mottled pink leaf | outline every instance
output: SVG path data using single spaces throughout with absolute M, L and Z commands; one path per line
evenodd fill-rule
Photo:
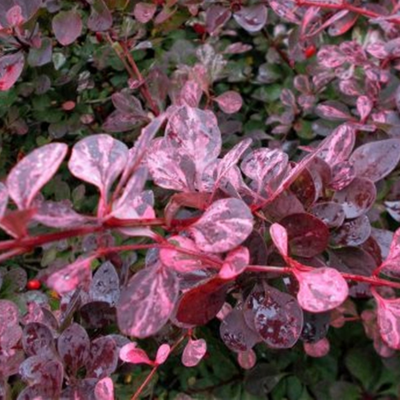
M 250 51 L 253 47 L 253 46 L 249 44 L 245 44 L 241 42 L 236 42 L 238 43 L 233 43 L 227 46 L 225 49 L 223 53 L 226 54 L 241 54 Z
M 267 7 L 262 4 L 258 4 L 260 5 L 248 6 L 246 7 L 242 6 L 239 11 L 234 13 L 234 18 L 237 23 L 244 29 L 249 32 L 257 32 L 261 30 L 265 26 L 267 19 Z
M 270 2 L 269 0 L 269 5 L 276 14 L 283 19 L 293 23 L 297 25 L 301 25 L 301 21 L 299 17 L 295 14 L 293 6 L 293 3 L 288 1 L 275 0 L 271 0 Z
M 400 298 L 392 299 L 385 299 L 380 296 L 375 292 L 374 296 L 377 302 L 377 318 L 380 334 L 384 342 L 391 348 L 396 349 L 400 349 Z
M 89 295 L 92 300 L 99 301 L 103 301 L 113 305 L 118 301 L 120 293 L 120 284 L 118 274 L 114 266 L 110 261 L 106 261 L 100 266 L 94 275 L 91 283 L 89 291 Z
M 82 366 L 83 367 L 88 359 L 90 352 L 90 339 L 85 329 L 80 325 L 76 323 L 73 323 L 65 329 L 58 338 L 57 345 L 58 349 L 58 353 L 65 366 L 69 368 L 74 376 Z
M 277 223 L 275 223 L 271 225 L 270 230 L 270 234 L 273 241 L 279 252 L 284 258 L 288 256 L 288 237 L 286 229 L 281 225 Z
M 24 56 L 22 52 L 18 51 L 16 53 L 0 57 L 0 91 L 6 91 L 10 89 L 15 83 L 18 79 L 22 72 L 24 65 Z
M 229 9 L 221 5 L 213 4 L 211 3 L 209 7 L 206 8 L 206 15 L 205 19 L 207 32 L 212 35 L 217 29 L 222 28 L 231 17 L 231 13 Z
M 257 361 L 257 357 L 255 352 L 253 351 L 255 350 L 250 349 L 250 350 L 239 352 L 237 357 L 238 363 L 242 368 L 247 370 L 252 369 L 255 365 Z
M 318 358 L 323 357 L 329 353 L 330 349 L 330 344 L 327 338 L 324 338 L 315 343 L 305 343 L 303 344 L 304 350 L 307 355 L 311 357 Z
M 330 228 L 335 228 L 341 226 L 345 219 L 345 213 L 343 209 L 342 205 L 332 202 L 321 202 L 323 203 L 318 203 L 314 205 L 311 209 L 311 213 L 314 215 L 324 223 Z
M 51 143 L 43 146 L 31 152 L 18 163 L 11 171 L 8 176 L 6 181 L 9 195 L 17 205 L 20 210 L 28 208 L 34 198 L 40 190 L 52 177 L 58 169 L 66 154 L 68 149 L 66 145 L 61 143 Z
M 90 353 L 88 358 L 86 362 L 86 377 L 91 378 L 96 378 L 101 379 L 105 377 L 109 376 L 116 370 L 118 361 L 118 349 L 114 340 L 109 336 L 101 336 L 92 341 L 91 346 Z
M 397 229 L 392 238 L 389 250 L 389 255 L 388 253 L 386 260 L 382 264 L 380 268 L 383 273 L 389 276 L 400 277 L 400 229 Z
M 246 156 L 243 160 L 240 167 L 243 173 L 257 183 L 257 189 L 259 192 L 263 190 L 268 194 L 276 188 L 281 182 L 283 177 L 287 170 L 288 162 L 288 155 L 279 150 L 273 150 L 262 148 L 254 151 Z
M 19 238 L 23 237 L 27 235 L 27 229 L 28 223 L 33 219 L 31 218 L 35 215 L 35 211 L 36 210 L 33 208 L 22 210 L 15 210 L 7 212 L 0 221 L 0 227 L 7 232 L 7 233 L 15 238 Z
M 250 350 L 254 345 L 260 341 L 260 336 L 247 325 L 242 310 L 235 308 L 222 320 L 220 327 L 220 334 L 221 338 L 227 347 L 233 351 L 240 352 Z
M 97 382 L 94 391 L 94 393 L 96 400 L 114 400 L 114 385 L 112 379 L 109 377 L 104 377 L 104 378 Z
M 203 358 L 206 353 L 207 349 L 207 342 L 203 339 L 194 340 L 190 338 L 184 349 L 182 356 L 182 364 L 187 367 L 193 367 L 199 364 L 199 363 Z
M 240 94 L 234 91 L 227 91 L 220 95 L 214 99 L 218 104 L 221 110 L 227 114 L 233 114 L 239 111 L 241 108 L 243 104 L 243 100 Z
M 349 120 L 352 118 L 349 112 L 347 107 L 343 104 L 336 101 L 327 101 L 320 104 L 316 107 L 315 112 L 321 118 L 333 121 L 338 121 Z
M 359 14 L 355 13 L 350 13 L 350 12 L 347 14 L 343 13 L 343 17 L 337 20 L 335 19 L 328 29 L 328 33 L 329 35 L 334 37 L 339 36 L 345 33 L 353 27 L 359 16 Z M 348 11 L 346 10 L 341 10 L 344 11 Z
M 357 176 L 369 179 L 374 182 L 378 181 L 388 175 L 397 165 L 400 159 L 400 139 L 388 139 L 386 140 L 376 141 L 365 144 L 359 147 L 354 151 L 349 160 L 354 168 Z
M 355 171 L 353 165 L 346 161 L 344 161 L 334 165 L 331 170 L 332 174 L 331 182 L 330 180 L 329 186 L 333 189 L 338 191 L 343 189 L 351 183 L 355 176 Z
M 305 310 L 312 312 L 323 312 L 331 310 L 342 304 L 348 296 L 349 292 L 348 286 L 346 281 L 338 271 L 332 268 L 324 267 L 305 272 L 294 269 L 294 274 L 298 280 L 300 288 L 297 297 L 300 306 Z
M 66 46 L 71 44 L 81 35 L 83 26 L 81 17 L 79 13 L 74 9 L 67 11 L 61 11 L 54 16 L 52 20 L 52 28 L 55 36 L 57 40 L 61 45 Z
M 198 256 L 184 253 L 178 250 L 165 248 L 161 248 L 159 255 L 160 259 L 164 265 L 177 271 L 183 273 L 197 270 L 203 267 L 203 263 Z M 180 248 L 189 250 L 195 253 L 200 253 L 200 251 L 196 245 L 191 239 L 181 236 L 173 236 L 167 240 L 175 246 Z
M 319 152 L 318 156 L 324 160 L 330 166 L 347 160 L 352 151 L 355 144 L 355 129 L 351 126 L 346 124 L 342 124 L 333 131 L 330 135 L 323 143 Z
M 148 356 L 145 351 L 141 349 L 136 347 L 136 343 L 129 343 L 125 345 L 120 349 L 120 351 L 119 356 L 122 361 L 134 364 L 141 364 L 154 365 L 154 361 L 150 360 Z
M 55 346 L 52 331 L 45 324 L 37 322 L 33 322 L 27 324 L 24 328 L 23 332 L 22 341 L 23 348 L 26 354 L 29 356 L 47 353 L 52 356 L 54 355 Z
M 8 202 L 8 198 L 9 199 L 7 187 L 1 182 L 0 183 L 0 219 L 2 218 L 6 210 Z
M 371 233 L 371 225 L 368 216 L 364 215 L 357 218 L 350 220 L 345 221 L 341 226 L 341 227 L 331 232 L 330 238 L 332 242 L 336 245 L 343 246 L 357 246 L 363 243 L 367 240 Z
M 324 251 L 328 245 L 329 235 L 329 231 L 326 225 L 321 220 L 310 214 L 306 213 L 300 213 L 298 214 L 291 214 L 281 220 L 280 224 L 286 229 L 288 237 L 290 251 L 295 255 L 303 257 L 312 257 L 317 255 Z
M 171 116 L 168 121 L 165 132 L 165 137 L 166 145 L 176 150 L 177 153 L 191 158 L 195 165 L 197 174 L 200 174 L 208 164 L 217 158 L 221 149 L 221 135 L 215 115 L 210 111 L 206 111 L 186 106 L 178 108 Z
M 250 234 L 253 228 L 253 217 L 248 207 L 242 200 L 230 198 L 226 199 L 218 200 L 211 205 L 196 223 L 192 224 L 189 229 L 196 243 L 200 250 L 213 253 L 221 253 L 231 250 L 241 244 Z
M 22 14 L 22 10 L 20 6 L 19 5 L 15 5 L 8 10 L 6 14 L 6 18 L 8 23 L 10 27 L 15 27 L 20 25 L 24 23 L 26 21 L 25 20 Z
M 373 107 L 373 102 L 370 97 L 366 96 L 361 96 L 357 98 L 357 109 L 360 115 L 360 120 L 364 122 L 369 115 L 370 114 Z
M 196 81 L 192 80 L 187 80 L 181 90 L 180 94 L 179 99 L 180 104 L 185 105 L 192 107 L 198 107 L 202 96 L 202 90 L 200 86 Z
M 227 255 L 219 272 L 219 276 L 223 279 L 232 279 L 244 272 L 249 263 L 250 258 L 250 254 L 248 248 L 243 246 L 240 246 L 235 249 L 230 251 Z
M 116 321 L 116 309 L 108 303 L 103 301 L 91 301 L 85 304 L 80 308 L 79 313 L 85 326 L 96 329 L 105 327 L 115 323 Z
M 211 279 L 205 283 L 190 290 L 183 294 L 178 304 L 176 315 L 178 321 L 186 324 L 195 325 L 204 325 L 216 316 L 224 304 L 227 291 L 229 287 L 226 281 L 217 277 Z
M 179 287 L 177 279 L 174 272 L 157 265 L 153 267 L 144 269 L 135 274 L 126 287 L 122 290 L 117 309 L 118 326 L 123 333 L 127 335 L 142 338 L 150 336 L 154 334 L 160 330 L 168 320 L 174 308 L 177 299 Z
M 13 347 L 18 342 L 22 335 L 22 331 L 18 324 L 19 318 L 19 314 L 17 306 L 12 301 L 0 299 L 0 322 L 1 320 L 0 329 L 0 346 L 3 350 L 7 351 Z
M 128 149 L 125 144 L 105 134 L 99 134 L 84 138 L 74 145 L 68 166 L 72 174 L 78 178 L 90 183 L 98 187 L 105 203 L 107 200 L 108 193 L 114 181 L 123 170 L 127 161 Z
M 400 222 L 400 201 L 396 201 L 398 200 L 394 201 L 385 201 L 384 203 L 386 210 L 389 214 L 395 221 Z
M 141 2 L 140 2 L 135 5 L 134 12 L 134 18 L 141 23 L 145 24 L 150 21 L 153 17 L 155 13 L 157 8 L 156 4 L 152 4 Z
M 82 226 L 89 222 L 90 218 L 83 215 L 79 214 L 72 209 L 72 203 L 68 200 L 65 200 L 57 202 L 49 201 L 44 201 L 33 204 L 37 209 L 33 219 L 48 227 L 61 228 L 70 228 L 78 226 Z
M 104 31 L 108 30 L 112 26 L 113 20 L 112 15 L 106 4 L 103 0 L 86 0 L 91 6 L 91 12 L 87 23 L 90 30 L 95 32 Z
M 171 347 L 167 344 L 163 344 L 158 348 L 157 352 L 155 362 L 156 365 L 160 365 L 164 363 L 167 359 L 171 351 Z
M 81 286 L 88 288 L 91 278 L 91 264 L 95 257 L 91 256 L 93 257 L 81 258 L 77 260 L 71 264 L 61 268 L 54 272 L 50 272 L 50 275 L 47 277 L 46 282 L 47 286 L 54 290 L 61 295 L 63 295 Z
M 335 203 L 340 203 L 347 218 L 356 218 L 367 212 L 372 206 L 376 198 L 376 189 L 374 183 L 367 179 L 357 177 L 345 188 L 335 193 L 332 199 Z

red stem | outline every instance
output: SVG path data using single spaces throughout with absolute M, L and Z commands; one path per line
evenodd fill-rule
M 159 366 L 157 365 L 155 366 L 154 366 L 150 373 L 135 393 L 131 398 L 131 400 L 137 400 L 142 392 L 150 381 L 156 372 Z

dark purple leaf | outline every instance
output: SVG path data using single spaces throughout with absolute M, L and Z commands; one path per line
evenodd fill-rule
M 40 47 L 35 48 L 34 46 L 30 48 L 27 60 L 29 65 L 33 67 L 39 67 L 51 62 L 52 58 L 52 40 L 46 36 L 41 39 Z
M 244 29 L 249 32 L 258 32 L 263 28 L 266 23 L 267 19 L 267 10 L 266 5 L 260 4 L 258 5 L 244 7 L 242 6 L 240 10 L 234 13 L 234 18 L 237 23 Z
M 214 253 L 221 253 L 231 250 L 241 244 L 251 234 L 253 227 L 253 217 L 247 205 L 242 200 L 230 198 L 215 201 L 206 211 L 196 223 L 192 224 L 189 230 L 194 237 L 196 244 L 202 251 Z
M 193 325 L 204 325 L 215 317 L 222 307 L 224 303 L 227 291 L 229 287 L 225 280 L 218 278 L 212 278 L 204 284 L 196 287 L 184 293 L 178 304 L 176 315 L 177 320 L 182 323 Z
M 259 335 L 254 331 L 249 328 L 246 323 L 242 311 L 238 309 L 234 309 L 222 320 L 220 327 L 220 334 L 221 338 L 227 347 L 236 352 L 240 352 L 250 350 L 254 345 L 260 341 Z
M 13 349 L 3 348 L 0 352 L 0 372 L 4 378 L 6 377 L 18 374 L 21 363 L 25 360 L 26 356 L 23 350 L 21 350 L 14 348 Z M 18 343 L 19 337 L 17 341 Z
M 126 92 L 118 92 L 111 95 L 111 99 L 115 108 L 120 112 L 124 114 L 127 114 L 138 117 L 145 117 L 146 115 L 143 109 L 140 101 L 135 97 Z
M 141 2 L 140 2 L 135 5 L 134 12 L 134 16 L 138 22 L 145 24 L 148 23 L 153 17 L 155 13 L 157 8 L 156 4 L 152 4 Z
M 49 201 L 44 201 L 33 204 L 37 209 L 33 219 L 48 227 L 61 228 L 70 228 L 84 225 L 91 220 L 89 218 L 77 213 L 72 209 L 72 205 L 69 199 L 57 202 Z
M 143 121 L 147 121 L 147 116 L 140 116 L 132 114 L 125 113 L 119 112 L 121 111 L 116 110 L 109 115 L 106 120 L 103 124 L 102 129 L 107 132 L 114 133 L 125 132 L 130 131 L 137 128 Z
M 364 215 L 355 219 L 345 221 L 340 228 L 332 232 L 330 237 L 332 241 L 335 245 L 344 246 L 357 246 L 363 243 L 367 240 L 371 233 L 371 227 L 369 219 L 366 215 Z
M 300 305 L 304 310 L 317 313 L 331 310 L 342 304 L 348 296 L 349 292 L 348 286 L 346 281 L 338 271 L 333 268 L 323 267 L 306 272 L 295 269 L 294 274 L 298 280 L 300 289 L 297 295 L 297 298 Z
M 290 251 L 295 255 L 303 257 L 312 257 L 317 255 L 324 251 L 328 245 L 329 235 L 329 231 L 326 225 L 321 220 L 310 214 L 304 213 L 290 215 L 281 220 L 280 223 L 287 231 Z
M 97 301 L 95 302 L 90 302 L 84 305 L 80 308 L 79 312 L 86 326 L 90 328 L 102 328 L 108 326 L 112 324 L 116 321 L 116 309 L 106 302 Z
M 291 185 L 290 189 L 294 194 L 298 198 L 305 208 L 309 208 L 315 202 L 318 197 L 317 188 L 313 177 L 308 169 L 304 169 L 302 172 Z
M 395 221 L 400 222 L 400 201 L 396 201 L 398 200 L 394 201 L 385 201 L 384 203 L 386 210 L 389 214 Z
M 90 30 L 95 32 L 104 31 L 108 30 L 112 26 L 113 20 L 112 15 L 106 4 L 103 0 L 86 0 L 91 6 L 91 13 L 87 23 Z
M 95 257 L 80 258 L 70 265 L 62 267 L 48 276 L 46 280 L 47 285 L 61 295 L 63 295 L 79 287 L 83 287 L 88 289 L 91 279 L 91 264 Z
M 114 139 L 110 136 L 105 134 L 99 134 L 87 137 L 79 141 L 73 148 L 71 157 L 68 165 L 71 173 L 77 177 L 98 187 L 104 201 L 107 201 L 108 193 L 114 181 L 123 170 L 127 161 L 128 149 L 124 143 Z
M 246 247 L 240 246 L 233 250 L 228 253 L 219 272 L 219 276 L 223 279 L 232 279 L 244 272 L 249 263 L 250 256 L 249 251 Z
M 71 44 L 81 35 L 83 26 L 81 17 L 79 13 L 74 9 L 67 11 L 62 11 L 55 15 L 52 20 L 52 28 L 55 36 L 58 42 L 63 46 L 67 46 Z
M 116 270 L 112 263 L 107 261 L 101 265 L 94 275 L 92 282 L 90 286 L 89 295 L 91 300 L 98 301 L 103 301 L 113 305 L 118 301 L 120 293 L 120 287 L 119 278 Z
M 7 55 L 0 57 L 0 91 L 6 91 L 10 89 L 15 83 L 18 79 L 22 72 L 24 65 L 24 54 L 20 51 L 13 54 Z
M 25 353 L 29 356 L 37 355 L 46 353 L 50 356 L 53 356 L 55 348 L 55 345 L 52 332 L 47 326 L 41 323 L 37 322 L 33 322 L 28 324 L 24 327 L 22 341 L 23 346 Z
M 207 349 L 207 342 L 203 339 L 194 340 L 191 337 L 186 345 L 182 354 L 182 364 L 187 367 L 193 367 L 198 365 L 203 358 L 206 353 Z
M 85 329 L 80 325 L 76 323 L 72 323 L 69 327 L 62 332 L 58 339 L 58 353 L 65 366 L 69 368 L 73 375 L 76 375 L 79 369 L 84 366 L 89 357 L 90 349 L 90 339 Z
M 227 114 L 233 114 L 239 111 L 241 108 L 243 104 L 243 100 L 240 94 L 234 91 L 227 91 L 220 95 L 214 99 L 218 104 L 221 110 Z
M 400 139 L 388 139 L 386 140 L 371 142 L 363 145 L 359 147 L 354 151 L 349 160 L 354 167 L 356 176 L 369 179 L 374 182 L 378 181 L 388 175 L 397 165 L 400 159 Z
M 343 209 L 342 205 L 332 202 L 325 202 L 321 203 L 318 203 L 313 206 L 310 212 L 314 215 L 324 223 L 330 228 L 335 228 L 341 226 L 345 219 L 345 213 Z
M 96 385 L 94 391 L 94 393 L 96 400 L 114 400 L 114 385 L 112 379 L 109 377 L 103 377 Z
M 298 198 L 289 190 L 284 191 L 265 207 L 263 209 L 264 214 L 269 220 L 274 221 L 279 221 L 285 217 L 291 214 L 298 213 L 304 213 L 305 211 L 304 207 Z
M 304 342 L 309 343 L 313 343 L 317 342 L 322 339 L 327 335 L 330 323 L 331 317 L 331 312 L 319 313 L 311 313 L 306 311 L 303 313 L 304 317 L 304 323 L 300 339 Z
M 117 308 L 118 325 L 122 333 L 130 336 L 142 338 L 150 336 L 154 334 L 160 330 L 168 320 L 174 308 L 178 295 L 179 285 L 174 272 L 157 265 L 156 266 L 139 271 L 130 281 L 128 285 L 122 290 Z
M 367 212 L 372 206 L 376 198 L 376 189 L 374 183 L 367 179 L 355 177 L 352 181 L 346 188 L 336 192 L 331 200 L 341 205 L 346 216 L 346 218 L 356 218 Z
M 51 143 L 43 146 L 31 152 L 25 157 L 12 169 L 7 178 L 7 186 L 9 195 L 17 205 L 20 210 L 28 208 L 35 197 L 43 186 L 51 179 L 58 169 L 61 163 L 66 155 L 68 148 L 65 144 L 59 143 Z
M 109 336 L 102 336 L 92 341 L 91 346 L 90 353 L 88 358 L 86 362 L 86 377 L 91 378 L 96 378 L 101 379 L 105 377 L 109 376 L 116 370 L 118 361 L 118 349 L 114 340 Z

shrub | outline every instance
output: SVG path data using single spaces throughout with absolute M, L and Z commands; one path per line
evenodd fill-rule
M 398 84 L 400 16 L 398 4 L 383 0 L 366 4 L 337 1 L 280 0 L 211 2 L 196 0 L 138 2 L 130 0 L 46 1 L 19 0 L 0 4 L 0 71 L 3 181 L 0 185 L 0 262 L 0 399 L 106 399 L 161 395 L 184 400 L 243 379 L 244 375 L 215 336 L 234 354 L 239 366 L 248 371 L 238 393 L 220 392 L 220 398 L 250 396 L 298 399 L 317 398 L 396 398 L 396 375 L 385 375 L 377 356 L 351 348 L 360 338 L 360 325 L 388 367 L 398 361 L 396 350 L 400 349 L 400 231 L 395 229 L 400 219 L 398 186 L 400 89 Z M 207 358 L 226 361 L 212 367 L 217 377 L 203 369 L 197 387 L 180 365 L 194 367 Z M 172 374 L 189 377 L 179 385 L 157 389 L 154 384 L 158 373 L 166 383 L 171 373 L 160 367 L 167 362 L 174 366 Z M 350 350 L 345 352 L 345 368 L 358 384 L 348 382 L 337 372 L 339 353 L 348 333 Z M 316 377 L 312 358 L 331 361 Z M 301 361 L 309 366 L 308 373 L 297 368 Z M 266 364 L 270 353 L 277 358 Z M 336 345 L 330 359 L 330 343 Z M 369 360 L 363 370 L 363 357 Z

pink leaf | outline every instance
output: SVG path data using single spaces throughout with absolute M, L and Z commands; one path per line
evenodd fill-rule
M 360 120 L 364 122 L 369 115 L 370 114 L 373 107 L 373 101 L 367 96 L 361 96 L 357 98 L 357 109 L 360 115 Z
M 326 101 L 326 102 L 318 105 L 315 110 L 315 113 L 322 118 L 333 121 L 339 120 L 349 120 L 352 118 L 346 106 L 341 103 L 334 101 Z
M 305 272 L 294 269 L 294 274 L 298 280 L 300 287 L 297 297 L 300 306 L 305 310 L 312 312 L 323 312 L 331 310 L 339 306 L 345 301 L 348 296 L 349 291 L 348 286 L 346 281 L 338 271 L 332 268 L 324 267 Z
M 112 379 L 109 377 L 104 377 L 104 378 L 97 382 L 94 391 L 95 396 L 96 400 L 114 400 L 114 385 Z
M 158 349 L 157 351 L 155 363 L 156 365 L 160 365 L 164 363 L 167 359 L 171 351 L 171 347 L 167 344 L 162 344 Z
M 190 338 L 184 349 L 182 356 L 182 363 L 187 367 L 193 367 L 199 364 L 199 363 L 203 358 L 206 353 L 207 349 L 207 342 L 203 339 L 194 340 Z
M 107 202 L 108 193 L 114 181 L 123 170 L 127 160 L 128 150 L 125 144 L 105 134 L 99 134 L 84 138 L 74 145 L 68 166 L 72 174 L 78 178 L 90 183 L 98 187 L 102 197 Z
M 234 18 L 237 23 L 244 29 L 249 32 L 258 32 L 263 28 L 267 21 L 267 9 L 265 5 L 259 4 L 260 5 L 249 6 L 245 7 L 241 6 L 240 10 L 234 13 Z
M 396 277 L 400 277 L 400 229 L 397 229 L 393 236 L 390 246 L 389 253 L 386 259 L 380 267 L 381 271 L 385 274 L 389 276 Z
M 136 343 L 129 343 L 125 345 L 120 349 L 120 351 L 119 356 L 122 361 L 134 364 L 143 364 L 154 365 L 154 362 L 151 360 L 149 358 L 145 351 L 141 349 L 136 347 Z
M 326 356 L 329 353 L 330 349 L 330 344 L 327 338 L 324 338 L 314 343 L 303 343 L 304 350 L 307 355 L 311 357 L 318 358 Z
M 104 31 L 108 30 L 112 26 L 113 20 L 112 15 L 106 4 L 103 0 L 86 0 L 91 6 L 91 12 L 87 23 L 90 30 L 95 32 Z
M 332 200 L 342 205 L 346 218 L 356 218 L 367 212 L 372 206 L 376 198 L 376 189 L 374 183 L 367 179 L 359 178 L 355 178 L 347 187 L 342 190 L 336 192 L 333 197 Z
M 32 219 L 35 214 L 35 208 L 20 210 L 15 210 L 7 212 L 0 221 L 0 227 L 4 230 L 10 235 L 16 238 L 20 238 L 27 235 L 27 228 L 28 224 Z
M 93 255 L 92 257 L 82 258 L 77 260 L 73 263 L 67 266 L 61 268 L 55 272 L 52 273 L 47 277 L 46 282 L 47 286 L 54 290 L 61 295 L 64 295 L 80 286 L 88 288 L 91 278 L 91 271 L 90 269 L 92 261 L 96 258 Z
M 83 26 L 81 17 L 79 13 L 75 10 L 70 10 L 68 11 L 62 11 L 53 17 L 52 24 L 52 28 L 55 36 L 57 40 L 61 45 L 66 46 L 71 44 L 81 35 Z
M 157 8 L 156 4 L 152 4 L 140 2 L 135 5 L 134 12 L 134 17 L 141 23 L 145 24 L 150 21 L 153 17 L 155 13 Z
M 235 249 L 230 251 L 224 261 L 221 269 L 219 272 L 219 276 L 223 279 L 228 279 L 226 280 L 232 279 L 244 272 L 249 263 L 250 258 L 250 254 L 248 248 L 243 246 L 240 246 Z
M 355 169 L 356 176 L 369 179 L 374 182 L 377 182 L 389 174 L 397 165 L 400 159 L 400 139 L 388 139 L 386 140 L 376 141 L 365 144 L 359 147 L 354 151 L 349 160 Z
M 2 183 L 0 181 L 0 219 L 2 218 L 6 210 L 8 202 L 8 197 L 9 199 L 7 187 Z
M 324 160 L 330 166 L 347 160 L 351 153 L 355 144 L 355 139 L 356 137 L 354 128 L 351 126 L 346 124 L 342 124 L 334 130 L 326 140 L 322 144 L 318 156 Z
M 192 80 L 187 80 L 189 81 L 186 81 L 182 89 L 181 90 L 179 98 L 181 104 L 183 105 L 187 105 L 191 107 L 198 107 L 202 96 L 202 90 L 200 86 L 196 81 Z
M 254 350 L 251 349 L 246 351 L 240 352 L 238 354 L 238 364 L 244 369 L 248 370 L 254 367 L 256 363 L 257 359 L 256 352 L 255 354 Z
M 30 153 L 25 157 L 12 169 L 7 178 L 7 187 L 10 196 L 17 205 L 19 209 L 25 209 L 29 207 L 32 201 L 41 189 L 52 177 L 58 169 L 66 154 L 68 149 L 66 145 L 61 143 L 53 143 L 42 146 Z
M 209 7 L 206 8 L 206 19 L 205 19 L 207 31 L 209 34 L 213 34 L 217 29 L 222 28 L 231 17 L 231 13 L 229 9 L 220 5 L 215 5 L 211 3 Z
M 399 350 L 400 348 L 400 299 L 385 299 L 380 296 L 375 292 L 374 296 L 377 302 L 377 317 L 380 334 L 385 343 L 391 348 Z
M 24 23 L 24 18 L 22 14 L 22 10 L 20 6 L 19 5 L 15 5 L 8 10 L 6 14 L 6 18 L 9 25 L 9 27 L 16 27 Z
M 19 312 L 17 306 L 12 301 L 0 299 L 0 319 L 2 323 L 0 325 L 0 345 L 3 350 L 7 351 L 17 344 L 20 339 L 22 335 L 22 331 L 18 324 L 19 322 Z
M 237 112 L 242 108 L 243 102 L 242 98 L 240 94 L 234 91 L 227 91 L 214 99 L 218 104 L 222 111 L 226 113 L 227 114 L 233 114 Z
M 288 256 L 288 237 L 286 229 L 281 225 L 277 223 L 274 223 L 270 228 L 270 234 L 272 239 L 280 254 L 285 258 Z
M 157 265 L 153 267 L 144 269 L 135 274 L 126 287 L 122 290 L 117 309 L 118 326 L 123 333 L 127 335 L 142 338 L 153 335 L 161 329 L 168 320 L 174 308 L 178 295 L 179 285 L 174 272 Z
M 231 198 L 216 201 L 209 207 L 199 220 L 188 229 L 194 237 L 196 244 L 202 251 L 214 253 L 221 253 L 231 250 L 241 244 L 250 234 L 253 228 L 253 217 L 248 207 L 242 200 Z

